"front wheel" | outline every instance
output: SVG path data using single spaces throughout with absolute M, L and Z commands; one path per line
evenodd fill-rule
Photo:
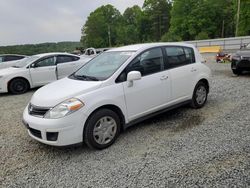
M 28 91 L 29 87 L 29 83 L 25 80 L 20 78 L 15 78 L 17 79 L 13 79 L 9 84 L 9 91 L 14 94 L 22 94 Z
M 120 132 L 120 121 L 119 117 L 114 111 L 107 109 L 101 109 L 93 113 L 88 120 L 85 125 L 84 133 L 83 134 L 84 138 L 83 138 L 88 147 L 96 149 L 104 149 L 112 145 L 118 136 Z
M 236 69 L 232 69 L 232 72 L 236 75 L 240 75 L 242 72 L 240 70 Z
M 194 90 L 192 99 L 191 106 L 194 108 L 202 108 L 205 104 L 207 100 L 208 90 L 208 86 L 203 82 L 198 82 Z

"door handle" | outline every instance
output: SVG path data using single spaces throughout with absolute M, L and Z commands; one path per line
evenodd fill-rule
M 168 79 L 168 76 L 165 75 L 161 77 L 160 80 L 164 80 Z
M 192 67 L 191 72 L 196 72 L 198 70 L 194 68 L 193 69 Z

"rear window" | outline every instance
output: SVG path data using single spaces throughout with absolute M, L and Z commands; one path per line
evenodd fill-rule
M 11 61 L 23 59 L 25 57 L 19 56 L 6 56 L 5 59 L 5 61 Z

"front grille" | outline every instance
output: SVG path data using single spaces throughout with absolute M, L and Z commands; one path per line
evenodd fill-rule
M 41 131 L 31 128 L 29 128 L 30 133 L 34 136 L 39 138 L 42 139 L 41 132 Z
M 28 110 L 29 114 L 33 116 L 44 117 L 44 116 L 50 109 L 51 108 L 38 107 L 31 104 L 29 104 Z

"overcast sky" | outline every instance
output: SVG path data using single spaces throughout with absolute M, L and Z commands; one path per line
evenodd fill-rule
M 0 46 L 22 44 L 29 44 L 47 42 L 74 41 L 79 41 L 81 34 L 81 28 L 85 22 L 89 14 L 101 5 L 112 4 L 123 13 L 126 8 L 136 4 L 142 6 L 144 0 L 0 0 Z

